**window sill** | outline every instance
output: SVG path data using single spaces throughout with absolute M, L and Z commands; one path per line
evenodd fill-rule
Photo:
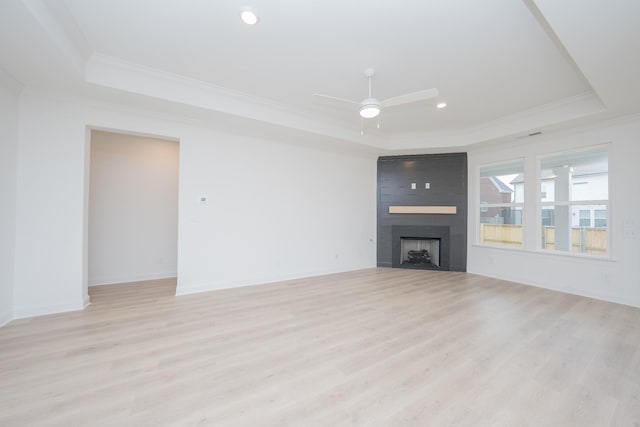
M 477 244 L 470 245 L 474 248 L 489 249 L 507 252 L 518 253 L 532 254 L 557 257 L 565 257 L 573 259 L 589 261 L 616 262 L 616 260 L 610 256 L 605 256 L 585 254 L 562 252 L 563 251 L 545 250 L 534 250 L 522 248 L 501 246 L 497 245 Z

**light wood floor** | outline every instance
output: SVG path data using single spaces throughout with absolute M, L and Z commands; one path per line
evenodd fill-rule
M 636 426 L 640 425 L 640 309 L 524 286 L 468 274 L 394 269 L 374 269 L 174 298 L 175 282 L 161 281 L 91 288 L 92 304 L 84 311 L 15 321 L 0 330 L 0 426 L 160 426 L 164 425 L 263 426 Z

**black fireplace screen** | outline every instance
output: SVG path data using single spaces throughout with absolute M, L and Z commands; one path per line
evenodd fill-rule
M 422 269 L 434 269 L 446 271 L 450 271 L 450 232 L 448 226 L 434 226 L 394 225 L 392 228 L 391 251 L 392 267 L 399 268 Z M 409 251 L 412 251 L 410 256 Z
M 438 268 L 440 265 L 440 238 L 429 238 L 401 237 L 400 264 L 419 266 L 426 266 Z

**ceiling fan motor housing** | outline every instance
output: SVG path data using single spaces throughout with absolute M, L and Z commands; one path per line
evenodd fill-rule
M 377 99 L 373 98 L 368 98 L 363 100 L 360 107 L 360 113 L 361 117 L 366 118 L 375 118 L 380 113 L 381 105 Z

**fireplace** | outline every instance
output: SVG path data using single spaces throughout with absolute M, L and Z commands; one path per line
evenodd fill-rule
M 418 269 L 432 269 L 450 271 L 450 228 L 447 226 L 402 226 L 392 226 L 392 267 Z
M 419 269 L 436 269 L 440 271 L 465 272 L 467 267 L 467 233 L 468 195 L 467 186 L 468 176 L 467 153 L 431 154 L 391 156 L 382 156 L 377 161 L 377 266 L 384 267 Z M 401 238 L 439 239 L 439 259 L 434 266 L 426 262 L 427 254 L 413 252 L 411 262 L 401 262 L 409 259 L 402 255 L 402 245 Z M 427 250 L 432 263 L 438 250 L 418 247 L 417 251 Z
M 420 265 L 427 267 L 440 268 L 440 238 L 403 237 L 401 237 L 400 260 L 400 264 L 406 264 L 415 266 Z

